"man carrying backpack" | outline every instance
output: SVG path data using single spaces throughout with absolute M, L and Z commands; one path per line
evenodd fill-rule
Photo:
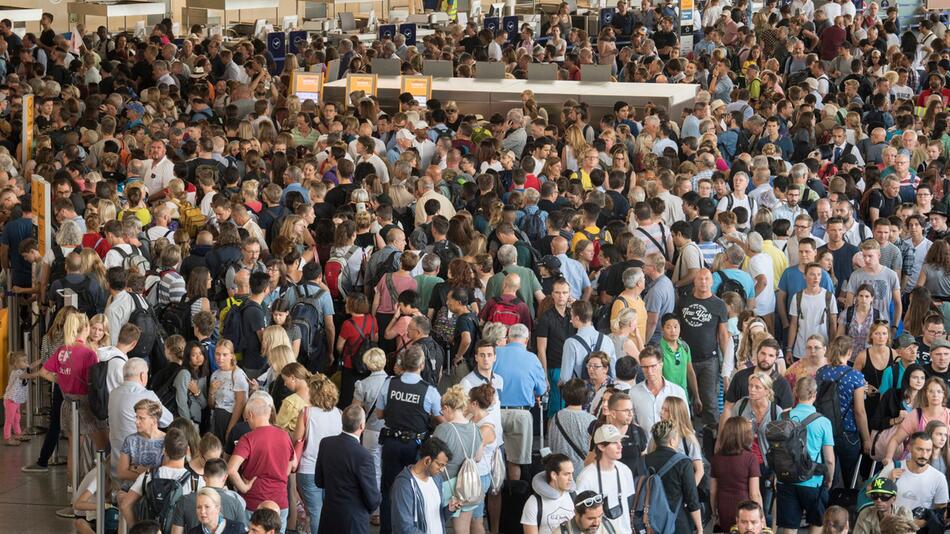
M 807 376 L 796 381 L 795 394 L 799 402 L 795 407 L 781 416 L 779 420 L 769 424 L 766 434 L 770 445 L 767 461 L 777 476 L 777 521 L 781 534 L 793 534 L 798 532 L 803 512 L 812 531 L 821 527 L 835 468 L 834 435 L 831 421 L 816 412 L 817 382 L 813 377 Z
M 188 451 L 188 442 L 182 430 L 171 428 L 165 435 L 163 449 L 164 453 L 161 466 L 157 468 L 153 468 L 139 475 L 129 491 L 118 495 L 118 506 L 127 524 L 134 525 L 138 519 L 151 519 L 159 521 L 163 532 L 171 532 L 171 523 L 173 512 L 178 500 L 204 486 L 203 479 L 191 471 L 186 465 L 185 458 Z
M 61 291 L 68 289 L 77 295 L 78 309 L 90 318 L 96 314 L 104 312 L 106 300 L 106 292 L 91 274 L 82 273 L 81 259 L 78 252 L 74 251 L 65 256 L 65 276 L 51 283 L 48 294 L 50 302 L 55 310 L 61 309 L 65 304 Z
M 615 348 L 608 336 L 596 330 L 592 323 L 592 308 L 590 303 L 585 301 L 575 301 L 571 307 L 571 322 L 578 332 L 565 341 L 562 356 L 562 362 L 559 383 L 562 384 L 574 378 L 587 378 L 583 375 L 588 356 L 595 351 L 605 352 L 610 357 L 610 376 L 615 376 L 615 369 L 616 357 Z
M 505 276 L 503 283 L 502 292 L 500 296 L 489 298 L 479 317 L 486 322 L 497 322 L 509 326 L 520 323 L 532 328 L 533 324 L 532 316 L 527 306 L 517 295 L 521 285 L 520 275 L 512 273 Z
M 526 532 L 532 532 L 531 527 L 538 534 L 550 534 L 556 531 L 557 526 L 571 520 L 574 516 L 574 486 L 573 482 L 574 464 L 568 456 L 558 453 L 553 453 L 544 459 L 544 470 L 536 474 L 531 480 L 532 495 L 526 500 L 521 517 L 521 522 Z
M 638 481 L 638 494 L 635 515 L 639 515 L 638 520 L 645 514 L 656 533 L 703 533 L 701 507 L 692 463 L 688 457 L 676 450 L 681 438 L 676 433 L 671 421 L 666 420 L 656 423 L 652 428 L 651 433 L 656 449 L 644 457 L 648 471 L 662 481 L 662 488 L 649 488 L 650 490 L 662 489 L 667 502 L 659 501 L 659 510 L 655 498 L 659 492 L 651 491 L 653 498 L 644 495 L 651 481 L 648 477 L 642 486 Z M 670 507 L 663 524 L 667 525 L 667 529 L 657 528 L 663 518 L 659 517 L 664 510 L 663 503 Z M 668 529 L 669 522 L 674 517 L 675 527 L 672 531 Z M 640 508 L 641 503 L 649 505 L 649 510 L 645 511 Z M 642 501 L 640 497 L 644 497 L 650 501 Z
M 333 303 L 330 293 L 322 283 L 323 271 L 318 261 L 305 264 L 302 270 L 302 278 L 299 284 L 286 292 L 283 298 L 288 301 L 290 309 L 289 319 L 301 330 L 299 360 L 312 372 L 325 370 L 329 363 L 328 355 L 333 354 L 333 346 L 336 336 L 336 330 L 333 318 L 334 314 Z

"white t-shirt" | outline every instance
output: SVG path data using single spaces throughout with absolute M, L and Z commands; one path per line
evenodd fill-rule
M 489 422 L 494 426 L 498 440 L 498 446 L 503 445 L 503 434 L 500 430 L 502 427 L 500 408 L 500 395 L 504 387 L 504 378 L 497 374 L 493 374 L 491 381 L 496 392 L 494 401 L 487 411 Z M 464 377 L 460 382 L 466 395 L 474 388 L 482 385 L 486 382 L 477 376 L 474 371 Z
M 932 508 L 936 505 L 945 504 L 949 501 L 947 480 L 944 475 L 932 466 L 928 466 L 922 473 L 916 474 L 906 469 L 897 481 L 897 499 L 896 504 L 912 510 L 919 507 Z
M 758 253 L 749 260 L 749 273 L 754 279 L 759 275 L 765 275 L 767 281 L 764 289 L 755 296 L 755 313 L 760 316 L 767 315 L 774 312 L 776 303 L 774 287 L 774 270 L 771 257 L 765 253 Z
M 541 523 L 538 527 L 538 534 L 551 534 L 563 523 L 572 519 L 575 514 L 572 500 L 568 492 L 562 492 L 557 500 L 543 502 L 541 509 Z M 523 509 L 521 520 L 521 525 L 537 525 L 538 515 L 538 503 L 539 497 L 535 495 L 528 498 Z
M 791 296 L 789 316 L 798 318 L 797 334 L 793 350 L 794 359 L 801 359 L 805 354 L 805 347 L 807 338 L 814 334 L 821 334 L 824 338 L 828 337 L 827 328 L 828 314 L 838 314 L 836 298 L 830 298 L 830 309 L 826 310 L 826 298 L 827 290 L 821 289 L 818 294 L 810 295 L 803 291 L 801 299 L 802 305 L 801 314 L 798 309 L 798 294 Z
M 249 385 L 247 375 L 239 367 L 228 371 L 224 371 L 220 369 L 214 372 L 211 378 L 211 382 L 219 381 L 221 384 L 215 392 L 214 401 L 215 408 L 219 408 L 229 412 L 233 410 L 235 402 L 235 392 L 244 391 L 246 396 L 249 391 Z
M 425 517 L 428 534 L 443 534 L 441 511 L 442 497 L 441 489 L 437 483 L 431 477 L 426 481 L 422 481 L 414 474 L 412 474 L 420 488 L 425 502 Z
M 96 352 L 99 362 L 108 362 L 108 371 L 106 381 L 109 393 L 124 382 L 123 368 L 129 356 L 114 346 L 99 347 Z
M 605 511 L 616 506 L 619 499 L 622 510 L 622 514 L 616 519 L 608 520 L 618 534 L 632 534 L 632 529 L 628 499 L 634 495 L 635 487 L 632 473 L 628 467 L 620 462 L 614 462 L 615 469 L 605 472 L 601 472 L 598 480 L 599 463 L 595 463 L 587 466 L 581 471 L 576 480 L 577 493 L 588 490 L 594 491 L 605 497 L 604 507 Z M 618 474 L 620 487 L 618 489 Z

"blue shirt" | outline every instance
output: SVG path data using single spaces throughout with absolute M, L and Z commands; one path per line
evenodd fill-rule
M 288 193 L 292 191 L 300 192 L 303 196 L 305 201 L 309 203 L 309 190 L 299 183 L 293 183 L 286 186 L 281 196 L 281 204 L 283 204 L 285 200 Z
M 722 269 L 728 278 L 741 284 L 745 291 L 747 300 L 755 297 L 755 283 L 751 276 L 744 271 L 737 269 Z M 714 272 L 713 277 L 712 291 L 714 295 L 723 281 L 723 275 L 719 272 Z
M 808 425 L 807 438 L 807 451 L 811 459 L 819 464 L 823 463 L 822 446 L 834 446 L 833 429 L 830 420 L 822 416 Z M 790 410 L 789 417 L 798 423 L 817 411 L 813 405 L 799 404 Z M 794 485 L 808 487 L 820 487 L 824 479 L 824 475 L 818 474 L 808 480 Z
M 822 367 L 817 371 L 816 378 L 819 382 L 829 380 L 838 380 L 838 396 L 839 406 L 842 416 L 842 427 L 845 432 L 857 432 L 854 410 L 854 391 L 866 385 L 864 374 L 848 366 L 833 366 L 827 365 Z
M 0 244 L 8 246 L 8 256 L 13 273 L 12 279 L 14 286 L 27 287 L 33 286 L 31 264 L 25 260 L 19 251 L 19 245 L 24 239 L 32 237 L 33 231 L 33 223 L 31 218 L 21 217 L 11 221 L 4 226 L 3 231 L 0 235 Z
M 395 378 L 399 378 L 404 384 L 415 384 L 422 381 L 422 377 L 417 373 L 405 372 L 399 377 L 391 377 L 387 378 L 381 389 L 376 402 L 376 410 L 384 410 L 387 402 L 390 381 Z M 441 416 L 441 397 L 436 388 L 430 385 L 427 389 L 423 403 L 423 407 L 426 412 L 432 416 Z
M 778 285 L 778 289 L 784 291 L 786 295 L 786 312 L 791 309 L 792 298 L 798 293 L 805 289 L 806 285 L 804 274 L 799 270 L 798 266 L 788 268 L 783 272 Z M 830 292 L 834 295 L 835 289 L 829 274 L 822 270 L 822 277 L 820 287 Z
M 282 297 L 288 301 L 288 305 L 292 308 L 298 300 L 298 293 L 301 299 L 315 295 L 322 289 L 320 286 L 308 282 L 288 289 Z M 319 308 L 324 317 L 333 316 L 334 312 L 332 297 L 329 291 L 323 289 L 323 293 L 318 300 Z
M 535 404 L 535 397 L 544 394 L 548 389 L 547 379 L 539 359 L 535 354 L 527 350 L 523 344 L 516 342 L 509 342 L 506 346 L 496 348 L 496 361 L 493 372 L 499 375 L 503 378 L 505 386 L 498 397 L 502 408 L 518 406 L 531 406 Z
M 563 347 L 561 372 L 558 384 L 562 384 L 574 378 L 581 377 L 589 352 L 580 342 L 572 337 L 566 340 Z M 599 350 L 606 353 L 610 360 L 610 376 L 615 378 L 615 363 L 617 359 L 614 344 L 608 335 L 599 333 L 591 324 L 577 331 L 576 336 L 584 340 L 592 350 Z M 603 335 L 603 339 L 599 348 L 595 347 L 599 335 Z
M 565 254 L 561 254 L 556 256 L 561 261 L 561 273 L 569 285 L 571 292 L 571 296 L 575 299 L 580 299 L 585 288 L 589 287 L 591 283 L 583 266 L 580 262 L 569 257 Z

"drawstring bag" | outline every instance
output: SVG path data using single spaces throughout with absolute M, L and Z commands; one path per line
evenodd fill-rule
M 475 452 L 476 443 L 474 438 L 477 430 L 473 433 L 472 446 L 472 458 L 466 454 L 459 471 L 456 480 L 453 495 L 464 506 L 479 504 L 483 496 L 483 490 L 481 480 L 478 472 L 477 465 L 473 457 Z M 461 437 L 455 425 L 451 423 L 451 426 L 455 432 L 461 445 Z M 464 455 L 464 444 L 462 447 Z
M 502 455 L 501 447 L 496 447 L 493 453 L 491 464 L 490 479 L 491 477 L 490 488 L 490 493 L 493 495 L 498 495 L 506 479 L 507 475 L 506 463 Z

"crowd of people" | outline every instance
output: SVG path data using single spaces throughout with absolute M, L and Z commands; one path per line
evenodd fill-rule
M 768 2 L 754 14 L 747 1 L 711 0 L 695 8 L 694 46 L 683 47 L 670 3 L 630 6 L 619 0 L 609 25 L 594 35 L 574 26 L 567 2 L 516 37 L 454 22 L 408 47 L 402 35 L 372 43 L 315 37 L 277 66 L 260 39 L 226 41 L 197 27 L 179 40 L 167 19 L 143 39 L 80 27 L 67 39 L 44 13 L 41 34 L 17 35 L 8 19 L 0 23 L 0 267 L 17 304 L 9 318 L 42 334 L 35 352 L 10 352 L 3 439 L 10 448 L 25 443 L 19 417 L 32 387 L 50 393 L 49 431 L 24 473 L 49 472 L 61 433 L 81 452 L 65 462 L 80 474 L 70 505 L 56 512 L 82 533 L 95 532 L 97 495 L 106 500 L 106 531 L 189 534 L 310 532 L 455 533 L 687 533 L 718 532 L 943 533 L 947 525 L 950 419 L 950 242 L 947 162 L 950 157 L 950 31 L 937 13 L 900 19 L 896 8 L 848 0 Z M 511 78 L 524 78 L 530 63 L 555 63 L 560 79 L 577 80 L 583 64 L 610 65 L 618 82 L 695 84 L 697 93 L 680 117 L 658 106 L 595 109 L 572 100 L 543 106 L 526 90 L 520 103 L 486 117 L 434 96 L 422 104 L 406 92 L 392 106 L 360 91 L 342 101 L 301 99 L 289 90 L 291 73 L 340 61 L 340 74 L 368 72 L 373 58 L 399 58 L 404 75 L 421 72 L 423 59 L 451 59 L 459 77 L 470 77 L 476 61 L 502 62 Z M 35 176 L 45 179 L 53 199 L 40 215 L 30 195 Z M 108 488 L 97 487 L 93 450 L 110 450 Z M 32 136 L 22 136 L 25 96 L 33 95 Z M 42 215 L 52 226 L 52 241 L 35 234 L 34 219 Z

